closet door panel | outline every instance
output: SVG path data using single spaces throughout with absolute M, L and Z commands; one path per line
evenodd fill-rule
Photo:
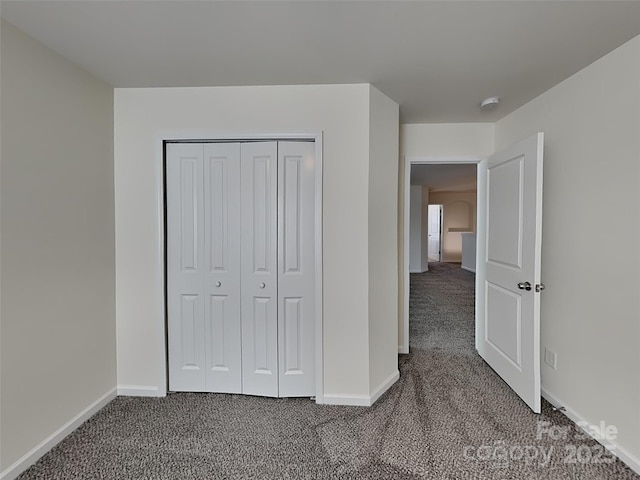
M 167 207 L 167 270 L 168 276 L 167 293 L 169 352 L 169 389 L 175 391 L 205 391 L 206 354 L 202 339 L 204 335 L 204 303 L 202 287 L 204 267 L 204 239 L 203 228 L 204 220 L 203 197 L 203 146 L 194 144 L 168 144 L 166 161 Z
M 279 394 L 283 397 L 315 395 L 315 208 L 315 144 L 310 142 L 278 142 L 278 293 L 279 375 Z
M 206 391 L 225 393 L 241 393 L 241 374 L 240 267 L 240 143 L 210 143 L 204 145 L 204 254 L 205 334 L 204 338 L 206 354 Z
M 277 142 L 258 142 L 241 144 L 241 212 L 242 234 L 241 250 L 242 314 L 242 392 L 250 395 L 278 396 L 278 361 L 277 266 L 276 258 L 277 242 Z

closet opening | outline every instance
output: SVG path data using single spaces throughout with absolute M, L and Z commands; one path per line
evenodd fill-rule
M 283 135 L 171 138 L 162 138 L 162 185 L 164 321 L 164 343 L 168 391 L 235 393 L 276 397 L 311 397 L 321 404 L 323 399 L 322 365 L 322 135 Z

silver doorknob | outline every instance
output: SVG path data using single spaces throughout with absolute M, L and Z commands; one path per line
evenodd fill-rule
M 264 289 L 266 286 L 266 284 L 264 283 L 260 283 L 259 286 L 259 288 Z
M 532 288 L 532 286 L 530 282 L 521 282 L 517 284 L 518 288 L 523 290 L 530 291 Z
M 217 281 L 215 285 L 217 287 L 219 287 L 223 284 L 219 281 Z

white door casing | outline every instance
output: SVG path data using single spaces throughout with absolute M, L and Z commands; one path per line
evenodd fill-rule
M 315 224 L 314 220 L 315 172 L 314 144 L 307 142 L 279 142 L 278 148 L 278 315 L 279 395 L 285 397 L 304 396 L 314 391 L 315 379 L 315 280 L 315 261 L 314 254 Z
M 243 144 L 241 154 L 241 213 L 242 235 L 241 247 L 242 305 L 242 391 L 246 394 L 278 397 L 278 317 L 277 298 L 278 294 L 277 275 L 277 142 L 260 142 Z
M 479 248 L 483 251 L 478 260 L 477 295 L 476 349 L 483 358 L 527 404 L 536 413 L 540 413 L 540 296 L 537 286 L 541 284 L 542 171 L 543 165 L 543 133 L 538 134 L 490 157 L 486 163 L 486 170 L 480 178 L 485 196 L 485 223 L 479 226 Z

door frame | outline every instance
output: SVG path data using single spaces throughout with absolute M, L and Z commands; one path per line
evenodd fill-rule
M 483 316 L 484 309 L 483 302 L 479 295 L 479 287 L 484 280 L 485 273 L 483 265 L 485 256 L 483 235 L 485 231 L 486 189 L 484 185 L 484 180 L 486 176 L 486 170 L 487 158 L 479 156 L 469 157 L 458 156 L 446 157 L 426 157 L 404 156 L 404 200 L 403 223 L 403 269 L 401 277 L 403 297 L 402 302 L 402 311 L 403 333 L 402 343 L 398 347 L 398 353 L 409 354 L 409 305 L 410 283 L 409 269 L 410 247 L 410 189 L 411 169 L 412 165 L 431 164 L 477 164 L 477 207 L 476 216 L 477 220 L 476 235 L 476 270 L 475 323 L 477 327 L 479 321 L 484 321 Z M 474 328 L 477 336 L 478 328 Z
M 165 354 L 165 360 L 162 365 L 164 385 L 159 386 L 162 397 L 168 393 L 168 339 L 166 299 L 167 295 L 166 246 L 166 144 L 175 142 L 196 143 L 274 141 L 312 141 L 315 145 L 315 191 L 314 210 L 315 238 L 314 242 L 315 252 L 315 354 L 315 400 L 318 405 L 324 403 L 323 360 L 324 356 L 323 347 L 323 236 L 322 228 L 323 208 L 323 132 L 309 133 L 228 133 L 201 131 L 182 131 L 178 132 L 164 132 L 156 134 L 156 200 L 158 220 L 158 264 L 162 273 L 156 287 L 159 293 L 158 320 L 160 334 L 155 343 L 162 348 Z

